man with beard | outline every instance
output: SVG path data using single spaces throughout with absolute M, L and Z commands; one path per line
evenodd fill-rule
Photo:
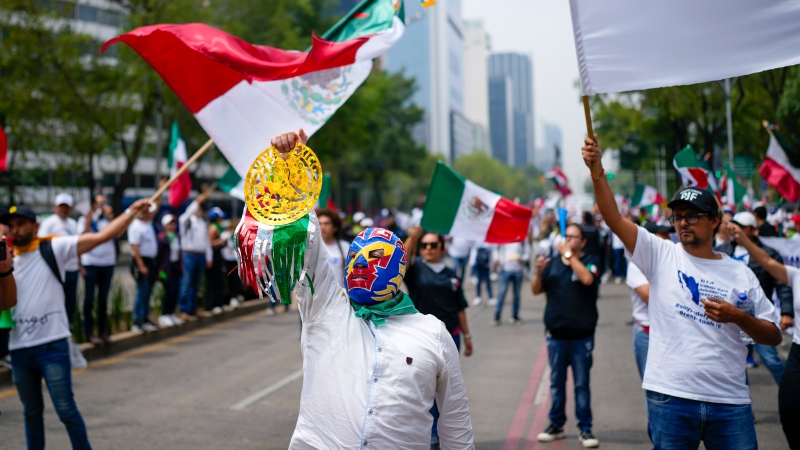
M 782 340 L 775 308 L 765 296 L 756 277 L 749 268 L 727 256 L 713 251 L 714 234 L 720 223 L 720 210 L 713 193 L 692 187 L 679 190 L 667 206 L 673 211 L 670 219 L 681 241 L 677 244 L 655 237 L 620 214 L 602 167 L 600 147 L 596 137 L 585 140 L 582 156 L 587 166 L 592 169 L 593 188 L 599 209 L 609 227 L 622 241 L 631 258 L 650 282 L 649 312 L 651 324 L 650 343 L 643 383 L 648 403 L 648 432 L 655 448 L 697 448 L 702 440 L 707 448 L 742 449 L 758 448 L 745 366 L 746 348 L 743 342 L 743 332 L 759 344 L 776 345 Z M 747 306 L 743 311 L 737 305 Z
M 90 447 L 84 422 L 73 398 L 68 340 L 71 335 L 64 300 L 63 280 L 67 266 L 76 261 L 79 256 L 122 233 L 134 219 L 148 210 L 150 202 L 144 199 L 136 202 L 100 232 L 52 238 L 36 238 L 39 226 L 34 211 L 25 206 L 12 206 L 0 215 L 0 223 L 9 226 L 14 245 L 14 274 L 17 284 L 17 304 L 13 311 L 14 327 L 10 335 L 9 347 L 11 355 L 13 380 L 23 405 L 28 448 L 44 448 L 44 405 L 41 386 L 43 378 L 59 418 L 65 424 L 73 449 L 86 449 Z
M 460 369 L 458 351 L 444 324 L 434 316 L 419 314 L 408 295 L 399 290 L 408 264 L 404 245 L 392 232 L 379 228 L 367 228 L 360 233 L 349 247 L 344 268 L 344 289 L 338 282 L 331 267 L 316 215 L 312 211 L 307 218 L 309 222 L 305 253 L 308 273 L 295 292 L 302 321 L 303 386 L 297 423 L 289 449 L 343 449 L 360 448 L 426 450 L 430 448 L 433 418 L 429 411 L 435 399 L 441 412 L 437 426 L 442 449 L 475 449 L 465 386 Z M 253 219 L 246 214 L 238 231 L 239 252 L 244 268 L 262 267 L 270 263 L 264 258 L 253 261 L 246 236 L 253 231 Z M 307 138 L 301 129 L 299 133 L 287 132 L 272 138 L 271 143 L 282 153 L 291 152 L 298 141 L 304 144 Z

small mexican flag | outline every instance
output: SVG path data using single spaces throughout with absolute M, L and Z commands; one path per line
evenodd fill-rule
M 526 237 L 532 216 L 532 210 L 481 187 L 466 179 L 442 163 L 437 161 L 431 182 L 428 189 L 421 225 L 424 229 L 439 233 L 481 242 L 500 244 L 523 241 Z
M 647 185 L 643 185 L 637 184 L 631 200 L 631 206 L 637 206 L 642 207 L 661 203 L 665 200 L 658 191 L 654 187 Z
M 770 134 L 771 139 L 766 153 L 764 162 L 758 172 L 768 184 L 774 187 L 784 197 L 791 202 L 796 202 L 800 197 L 800 152 L 796 151 L 784 140 L 776 128 L 766 123 L 764 124 Z
M 168 164 L 170 171 L 170 177 L 174 176 L 177 171 L 185 164 L 188 158 L 185 142 L 182 138 L 177 122 L 173 122 L 171 132 L 171 136 L 168 155 Z M 187 170 L 181 174 L 179 178 L 169 186 L 169 190 L 168 201 L 171 207 L 176 208 L 180 207 L 189 197 L 192 186 L 190 174 Z
M 726 174 L 723 186 L 720 187 L 726 194 L 726 202 L 731 205 L 734 205 L 740 208 L 744 206 L 746 194 L 746 190 L 738 180 L 732 168 L 727 163 L 726 168 Z
M 698 159 L 694 149 L 689 145 L 675 155 L 673 162 L 674 167 L 681 174 L 682 182 L 686 187 L 696 187 L 709 190 L 719 199 L 719 189 L 713 174 L 708 169 L 706 162 Z

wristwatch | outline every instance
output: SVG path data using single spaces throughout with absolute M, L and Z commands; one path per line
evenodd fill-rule
M 567 259 L 569 260 L 573 255 L 572 251 L 566 251 L 563 256 Z

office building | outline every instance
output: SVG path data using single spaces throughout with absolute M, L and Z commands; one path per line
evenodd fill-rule
M 533 98 L 533 71 L 530 58 L 526 55 L 513 53 L 490 54 L 488 68 L 489 86 L 490 122 L 490 133 L 492 137 L 493 155 L 498 159 L 516 167 L 534 163 L 534 121 Z M 504 132 L 510 132 L 511 139 L 510 148 L 493 149 L 496 143 L 495 138 Z M 510 93 L 499 85 L 503 79 L 510 84 Z M 511 119 L 508 118 L 506 110 L 509 102 L 511 106 Z M 505 95 L 505 99 L 492 98 L 493 95 Z M 495 111 L 500 115 L 493 117 Z
M 490 41 L 482 20 L 465 20 L 463 23 L 464 37 L 464 115 L 473 125 L 473 147 L 491 154 L 491 143 L 489 135 L 488 61 L 490 49 Z

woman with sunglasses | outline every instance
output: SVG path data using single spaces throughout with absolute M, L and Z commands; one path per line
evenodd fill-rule
M 407 254 L 411 255 L 405 277 L 405 282 L 414 305 L 420 313 L 433 315 L 443 322 L 455 342 L 456 348 L 460 350 L 462 337 L 465 345 L 465 356 L 471 356 L 473 349 L 465 309 L 468 305 L 459 279 L 454 269 L 445 265 L 443 258 L 445 250 L 443 236 L 432 232 L 424 232 L 420 226 L 414 226 L 405 242 Z M 437 431 L 438 409 L 436 403 L 430 411 L 434 418 L 431 440 L 431 445 L 438 445 L 439 441 Z M 417 253 L 421 258 L 416 258 Z

